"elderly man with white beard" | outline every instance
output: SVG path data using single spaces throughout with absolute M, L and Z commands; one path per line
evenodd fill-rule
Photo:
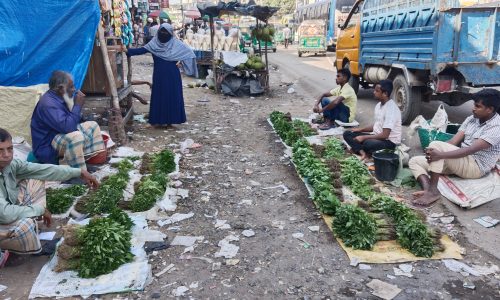
M 49 81 L 49 89 L 40 99 L 33 113 L 31 123 L 31 131 L 33 146 L 33 153 L 39 163 L 59 164 L 66 164 L 72 167 L 87 170 L 85 161 L 105 150 L 105 146 L 102 137 L 99 125 L 95 122 L 91 121 L 80 123 L 81 119 L 81 111 L 85 101 L 85 95 L 81 92 L 75 89 L 72 77 L 69 73 L 62 71 L 54 71 Z

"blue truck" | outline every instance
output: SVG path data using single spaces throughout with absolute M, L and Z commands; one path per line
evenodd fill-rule
M 368 88 L 384 79 L 392 79 L 394 84 L 393 98 L 401 109 L 403 123 L 408 124 L 418 115 L 422 101 L 440 100 L 450 105 L 461 105 L 470 99 L 470 94 L 478 91 L 485 86 L 500 89 L 499 47 L 500 43 L 500 1 L 443 0 L 357 0 L 344 23 L 339 25 L 341 29 L 337 42 L 335 68 L 349 68 L 353 74 L 350 83 L 357 92 L 359 86 Z

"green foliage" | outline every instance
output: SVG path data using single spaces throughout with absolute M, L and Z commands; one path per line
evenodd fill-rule
M 262 5 L 264 5 L 281 8 L 278 10 L 277 15 L 281 15 L 292 14 L 295 10 L 295 8 L 296 2 L 291 0 L 264 0 Z
M 273 111 L 270 115 L 270 119 L 276 132 L 281 138 L 285 144 L 289 146 L 293 146 L 301 137 L 313 135 L 317 133 L 305 122 L 298 120 L 291 120 L 291 115 L 276 111 Z
M 91 194 L 86 198 L 85 205 L 85 212 L 92 215 L 106 213 L 111 213 L 118 203 L 123 197 L 123 190 L 126 188 L 129 178 L 128 172 L 133 168 L 133 165 L 127 158 L 118 164 L 118 173 L 115 174 L 108 177 L 95 192 Z
M 398 238 L 398 242 L 405 248 L 415 255 L 421 257 L 431 257 L 434 252 L 434 242 L 431 233 L 426 226 L 415 213 L 415 212 L 402 203 L 396 201 L 391 197 L 381 194 L 376 194 L 369 203 L 376 210 L 381 211 L 391 217 L 396 226 L 396 230 Z
M 176 167 L 175 160 L 175 156 L 173 152 L 170 150 L 166 149 L 155 155 L 153 157 L 153 162 L 155 171 L 161 173 L 168 174 L 174 171 L 175 171 Z
M 141 181 L 135 194 L 130 204 L 131 211 L 137 212 L 149 210 L 155 203 L 159 197 L 163 195 L 165 191 L 166 185 L 163 185 L 159 182 L 154 180 L 154 175 L 144 176 Z M 159 173 L 155 176 L 160 177 L 162 173 Z M 162 177 L 166 179 L 166 176 Z
M 133 226 L 134 224 L 133 222 L 126 212 L 121 209 L 117 207 L 116 206 L 108 216 L 107 218 L 108 218 L 118 223 L 123 226 L 126 230 L 130 230 Z
M 345 151 L 342 143 L 339 139 L 335 138 L 330 138 L 326 140 L 324 144 L 325 148 L 324 158 L 327 159 L 336 159 L 340 160 L 344 158 Z
M 368 170 L 364 164 L 359 160 L 355 157 L 350 157 L 345 159 L 341 162 L 342 170 L 341 178 L 343 183 L 347 186 L 350 187 L 354 194 L 364 200 L 368 200 L 374 195 L 374 191 L 371 185 L 372 179 L 370 174 Z
M 50 212 L 54 214 L 60 214 L 66 212 L 73 203 L 74 199 L 79 196 L 83 195 L 88 189 L 83 185 L 74 185 L 68 188 L 58 189 L 47 189 L 46 194 L 47 207 Z
M 377 240 L 377 226 L 374 218 L 361 208 L 349 204 L 345 204 L 338 208 L 333 221 L 333 229 L 335 234 L 343 241 L 345 245 L 355 249 L 368 250 L 372 249 L 373 246 Z
M 80 238 L 82 245 L 80 249 L 81 256 L 78 268 L 78 275 L 83 278 L 93 278 L 103 274 L 109 273 L 113 271 L 123 264 L 132 261 L 133 256 L 130 252 L 131 244 L 131 231 L 126 229 L 124 226 L 109 218 L 95 218 L 90 221 L 88 225 L 84 227 Z

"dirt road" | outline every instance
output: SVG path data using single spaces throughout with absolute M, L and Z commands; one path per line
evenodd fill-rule
M 193 236 L 202 237 L 191 249 L 183 246 L 172 246 L 149 256 L 154 275 L 172 263 L 175 269 L 155 277 L 144 292 L 104 296 L 99 299 L 164 299 L 173 297 L 183 289 L 185 297 L 215 299 L 375 299 L 366 284 L 375 278 L 398 286 L 402 291 L 395 299 L 493 299 L 498 296 L 498 280 L 491 276 L 469 277 L 448 270 L 441 261 L 424 261 L 413 263 L 412 278 L 398 276 L 394 278 L 393 264 L 373 265 L 368 271 L 352 265 L 318 214 L 288 158 L 283 155 L 283 147 L 266 120 L 272 110 L 289 111 L 293 114 L 302 115 L 311 108 L 303 93 L 286 94 L 288 87 L 280 86 L 280 72 L 271 72 L 273 97 L 243 98 L 231 98 L 214 95 L 211 91 L 201 88 L 184 88 L 189 123 L 176 126 L 175 130 L 146 129 L 144 124 L 135 123 L 129 130 L 132 134 L 131 146 L 141 151 L 155 151 L 168 147 L 178 151 L 179 143 L 189 138 L 202 145 L 200 149 L 192 149 L 181 161 L 181 187 L 189 190 L 189 197 L 178 203 L 177 213 L 194 213 L 193 217 L 176 224 L 159 228 L 155 222 L 150 223 L 151 229 L 158 229 L 167 234 L 169 243 L 177 236 Z M 1 298 L 24 299 L 29 291 L 29 282 L 33 282 L 43 258 L 34 269 L 29 263 L 17 268 L 8 268 L 0 271 L 0 284 L 8 278 L 8 289 L 0 294 Z M 456 223 L 457 238 L 466 251 L 466 262 L 481 265 L 499 263 L 497 259 L 470 245 L 459 232 L 462 228 Z M 134 58 L 136 66 L 134 76 L 138 79 L 147 79 L 151 73 L 151 57 Z M 233 258 L 217 257 L 225 238 L 238 249 Z M 463 288 L 464 282 L 475 284 L 475 290 Z M 147 107 L 137 104 L 137 112 L 147 111 Z M 293 237 L 294 233 L 303 233 L 302 241 Z M 319 231 L 310 231 L 309 226 L 319 226 Z M 26 284 L 16 283 L 15 278 L 22 278 Z M 149 91 L 139 88 L 146 96 Z

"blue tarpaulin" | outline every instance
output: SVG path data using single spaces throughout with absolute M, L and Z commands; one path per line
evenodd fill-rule
M 80 88 L 83 83 L 92 51 L 95 36 L 100 19 L 100 10 L 98 0 L 0 0 L 0 86 L 17 86 L 22 87 L 44 83 L 48 83 L 51 72 L 55 70 L 65 70 L 73 75 L 76 88 Z

